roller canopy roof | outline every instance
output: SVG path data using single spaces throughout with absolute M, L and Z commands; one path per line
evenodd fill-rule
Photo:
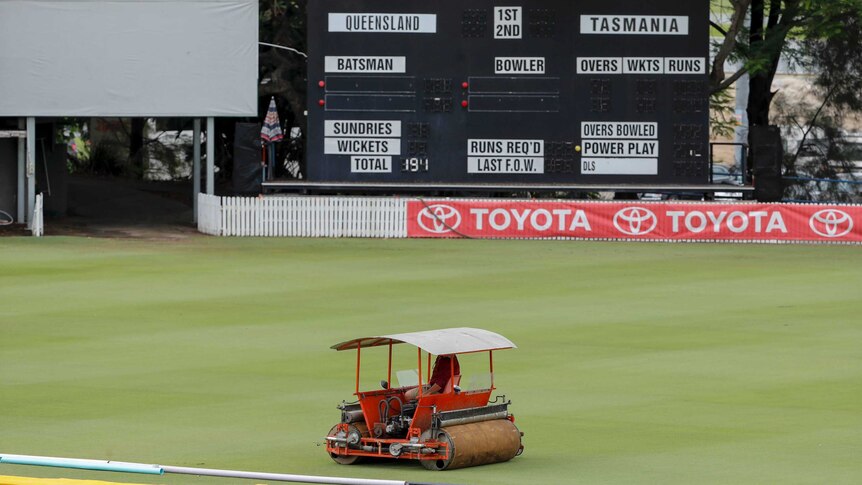
M 408 343 L 435 355 L 455 354 L 516 348 L 515 344 L 506 338 L 496 333 L 480 329 L 463 327 L 417 332 L 359 338 L 340 343 L 331 347 L 338 351 L 386 345 L 402 343 Z

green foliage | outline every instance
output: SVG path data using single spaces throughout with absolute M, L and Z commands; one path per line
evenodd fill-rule
M 844 0 L 829 10 L 818 13 L 816 24 L 819 28 L 814 32 L 819 35 L 810 37 L 803 44 L 810 59 L 809 65 L 818 72 L 816 82 L 817 86 L 829 95 L 829 102 L 838 109 L 853 111 L 862 111 L 862 0 Z
M 710 95 L 710 127 L 711 135 L 716 138 L 726 138 L 732 136 L 739 122 L 736 116 L 734 101 L 734 97 L 730 94 L 728 90 L 721 90 Z
M 131 172 L 128 158 L 122 155 L 123 148 L 111 141 L 104 141 L 95 145 L 90 156 L 87 160 L 83 160 L 75 166 L 74 172 L 98 175 L 118 176 L 129 175 Z
M 801 42 L 801 50 L 805 53 L 805 66 L 816 74 L 814 85 L 819 104 L 811 106 L 800 100 L 784 100 L 776 104 L 775 122 L 785 126 L 794 127 L 785 165 L 787 173 L 822 179 L 830 179 L 836 182 L 794 181 L 786 189 L 789 198 L 821 201 L 858 202 L 862 196 L 859 185 L 853 184 L 862 165 L 862 157 L 859 151 L 859 139 L 846 132 L 847 119 L 862 111 L 862 11 L 862 0 L 837 0 L 823 3 L 821 8 L 811 13 L 809 36 Z
M 74 173 L 80 165 L 88 163 L 91 155 L 91 145 L 87 125 L 78 119 L 72 118 L 68 118 L 58 121 L 55 143 L 66 146 L 67 164 L 67 168 L 70 173 Z
M 781 1 L 753 0 L 748 14 L 751 22 L 734 37 L 735 51 L 731 57 L 744 61 L 744 71 L 752 75 L 749 112 L 752 123 L 768 123 L 770 103 L 772 99 L 772 82 L 778 62 L 782 56 L 792 62 L 807 66 L 814 66 L 827 75 L 838 73 L 842 70 L 838 62 L 826 63 L 812 62 L 823 53 L 818 51 L 817 44 L 843 43 L 847 48 L 842 50 L 848 54 L 860 45 L 859 39 L 848 36 L 848 25 L 857 22 L 862 14 L 862 0 L 785 0 Z M 720 72 L 717 80 L 713 74 L 713 84 L 714 90 L 724 79 Z M 739 2 L 731 2 L 735 11 L 742 11 L 746 6 Z M 724 5 L 721 1 L 717 7 L 713 1 L 714 9 Z M 857 89 L 854 98 L 860 98 Z M 800 42 L 787 42 L 791 39 Z

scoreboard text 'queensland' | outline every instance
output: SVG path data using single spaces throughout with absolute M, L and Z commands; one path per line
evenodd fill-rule
M 317 0 L 309 2 L 308 177 L 311 182 L 422 184 L 428 183 L 601 185 L 606 184 L 704 184 L 708 182 L 708 2 L 669 0 L 638 1 L 570 0 L 491 1 L 487 0 Z

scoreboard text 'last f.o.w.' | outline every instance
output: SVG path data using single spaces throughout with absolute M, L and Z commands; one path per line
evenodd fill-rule
M 667 0 L 626 2 L 547 0 L 502 3 L 485 0 L 438 1 L 318 0 L 309 4 L 309 72 L 308 177 L 311 182 L 421 184 L 435 183 L 505 185 L 707 184 L 708 180 L 708 2 Z

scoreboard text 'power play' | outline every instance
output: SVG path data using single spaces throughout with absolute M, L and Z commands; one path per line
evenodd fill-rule
M 653 1 L 543 0 L 496 2 L 485 0 L 436 1 L 318 0 L 309 3 L 308 177 L 311 182 L 422 184 L 430 183 L 509 184 L 627 184 L 708 184 L 708 2 Z

